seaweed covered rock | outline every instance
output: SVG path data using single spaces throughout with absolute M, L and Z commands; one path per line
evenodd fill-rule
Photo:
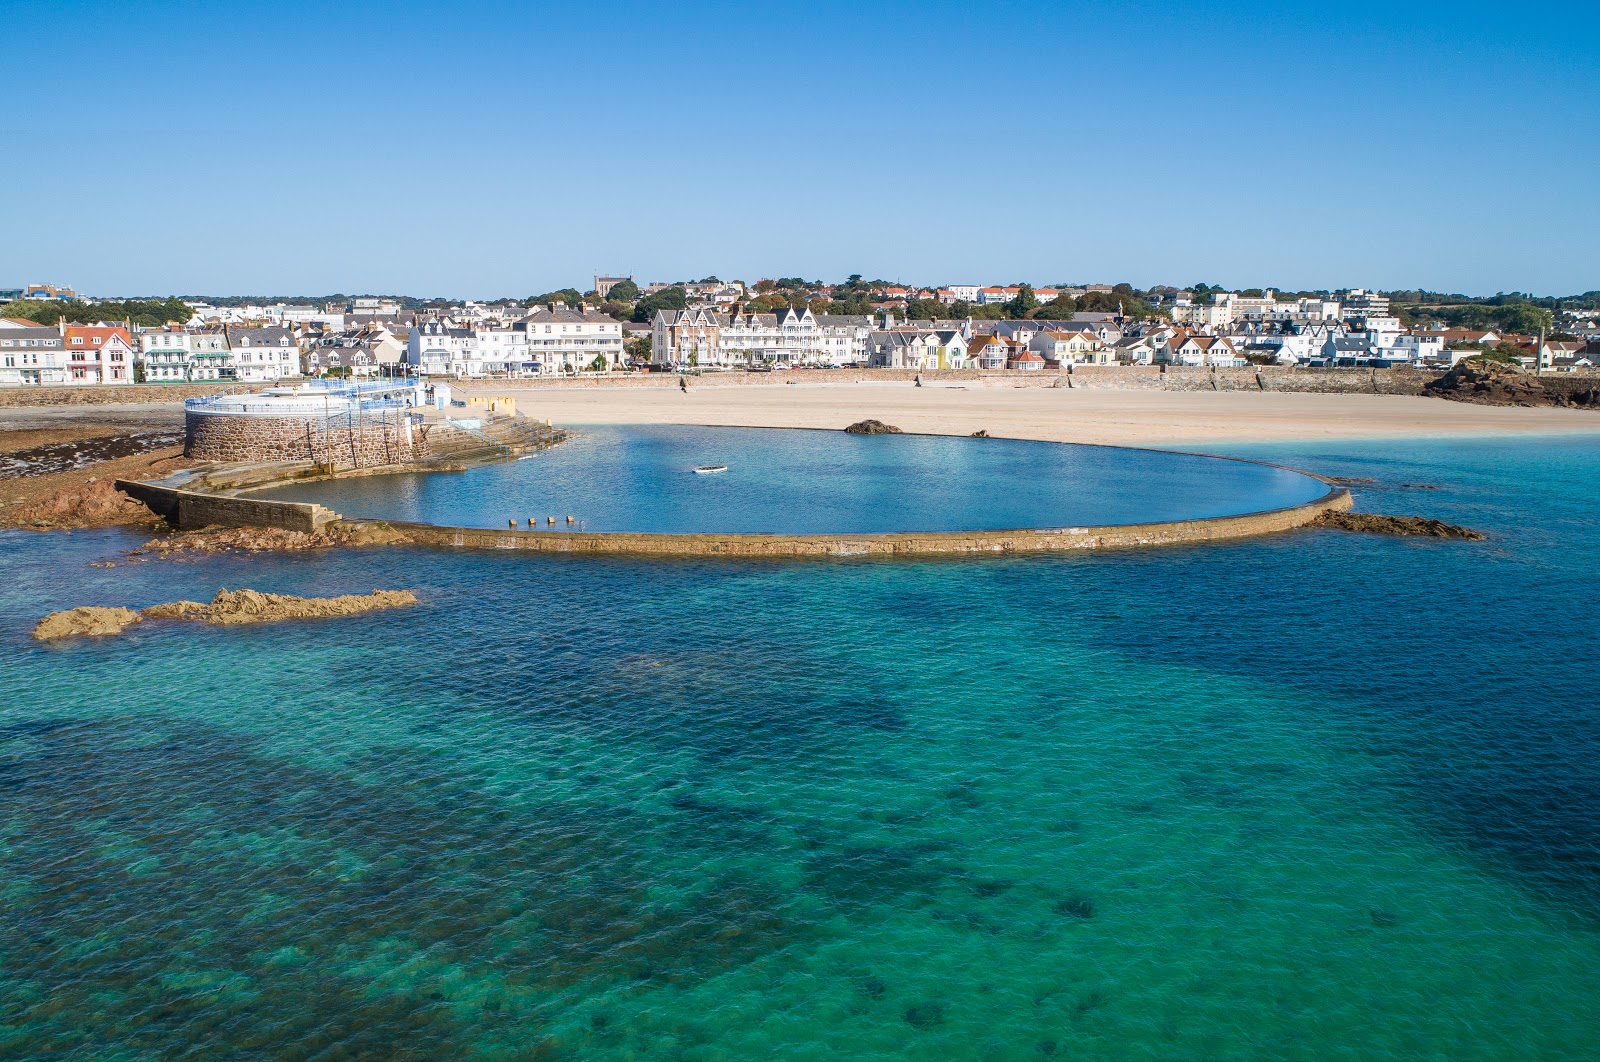
M 1401 516 L 1328 510 L 1324 512 L 1308 525 L 1355 532 L 1403 536 L 1448 539 L 1483 540 L 1486 536 L 1481 532 L 1433 519 L 1414 516 Z
M 875 419 L 866 419 L 852 424 L 844 429 L 845 433 L 864 435 L 900 434 L 903 430 Z

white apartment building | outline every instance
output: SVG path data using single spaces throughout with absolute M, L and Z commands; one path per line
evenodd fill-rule
M 872 318 L 867 315 L 835 315 L 823 314 L 816 317 L 818 329 L 822 363 L 828 365 L 851 365 L 864 364 L 868 357 L 868 341 L 873 329 Z
M 785 308 L 772 313 L 733 314 L 723 321 L 720 330 L 720 343 L 723 353 L 736 364 L 786 366 L 823 364 L 822 338 L 816 318 L 808 308 L 803 311 Z
M 66 384 L 67 378 L 64 362 L 63 337 L 57 326 L 20 326 L 0 328 L 0 386 L 37 386 Z

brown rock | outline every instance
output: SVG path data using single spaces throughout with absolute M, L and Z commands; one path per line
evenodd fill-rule
M 368 595 L 346 595 L 330 598 L 311 598 L 263 593 L 248 589 L 232 592 L 223 589 L 196 617 L 215 625 L 235 625 L 291 619 L 337 617 L 412 605 L 418 600 L 413 592 L 376 590 Z
M 1518 366 L 1482 358 L 1467 358 L 1440 376 L 1424 385 L 1424 393 L 1452 400 L 1494 405 L 1537 406 L 1568 405 L 1565 397 L 1549 392 L 1538 379 Z
M 101 636 L 119 634 L 128 627 L 146 620 L 197 620 L 216 625 L 237 625 L 285 620 L 339 617 L 412 605 L 418 602 L 414 592 L 377 590 L 367 595 L 344 595 L 328 598 L 312 598 L 256 592 L 252 590 L 229 591 L 223 588 L 209 604 L 191 601 L 177 601 L 154 605 L 139 612 L 128 608 L 81 607 L 51 614 L 39 622 L 32 636 L 41 641 L 80 635 Z
M 127 627 L 141 622 L 141 614 L 131 609 L 120 607 L 84 606 L 49 614 L 39 622 L 33 632 L 35 640 L 45 641 L 77 636 L 108 636 L 122 633 Z

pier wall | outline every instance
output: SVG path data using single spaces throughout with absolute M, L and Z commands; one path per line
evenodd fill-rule
M 341 517 L 338 513 L 318 504 L 264 500 L 181 490 L 143 482 L 118 480 L 114 482 L 117 489 L 145 505 L 155 514 L 177 530 L 193 530 L 209 526 L 274 528 L 308 532 L 316 531 Z

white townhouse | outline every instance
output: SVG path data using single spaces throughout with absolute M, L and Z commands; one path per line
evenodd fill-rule
M 289 377 L 300 377 L 300 350 L 291 329 L 280 326 L 257 328 L 238 327 L 226 329 L 226 341 L 231 357 L 232 378 L 243 382 L 270 382 Z
M 623 362 L 623 331 L 621 322 L 606 314 L 588 308 L 571 309 L 560 302 L 546 307 L 538 307 L 520 323 L 526 330 L 530 362 L 537 367 L 532 370 L 544 375 L 590 371 L 608 372 L 620 368 Z
M 963 301 L 970 304 L 978 302 L 981 288 L 977 285 L 949 285 L 940 290 L 941 297 L 940 301 Z M 948 300 L 943 297 L 944 293 L 948 293 Z
M 799 311 L 786 307 L 771 313 L 731 314 L 721 325 L 720 333 L 721 347 L 725 356 L 737 363 L 790 367 L 798 365 L 817 365 L 823 362 L 822 339 L 817 321 L 809 308 Z
M 137 360 L 146 381 L 185 381 L 191 379 L 191 334 L 185 329 L 168 326 L 144 331 L 139 334 L 139 352 Z
M 533 371 L 528 329 L 520 323 L 504 324 L 498 321 L 474 329 L 477 355 L 482 374 L 491 375 L 520 376 Z
M 1157 361 L 1173 365 L 1231 367 L 1245 363 L 1228 338 L 1202 335 L 1175 336 L 1169 341 L 1164 355 L 1158 352 Z
M 454 376 L 458 378 L 483 376 L 482 363 L 478 358 L 475 332 L 470 329 L 458 327 L 448 320 L 425 319 L 412 326 L 408 338 L 405 362 L 416 374 L 430 376 Z
M 58 327 L 23 325 L 0 328 L 0 386 L 30 386 L 63 384 L 68 381 L 64 363 L 63 336 Z
M 850 366 L 866 363 L 868 357 L 868 340 L 873 330 L 872 319 L 869 315 L 837 315 L 824 314 L 816 316 L 822 364 Z

